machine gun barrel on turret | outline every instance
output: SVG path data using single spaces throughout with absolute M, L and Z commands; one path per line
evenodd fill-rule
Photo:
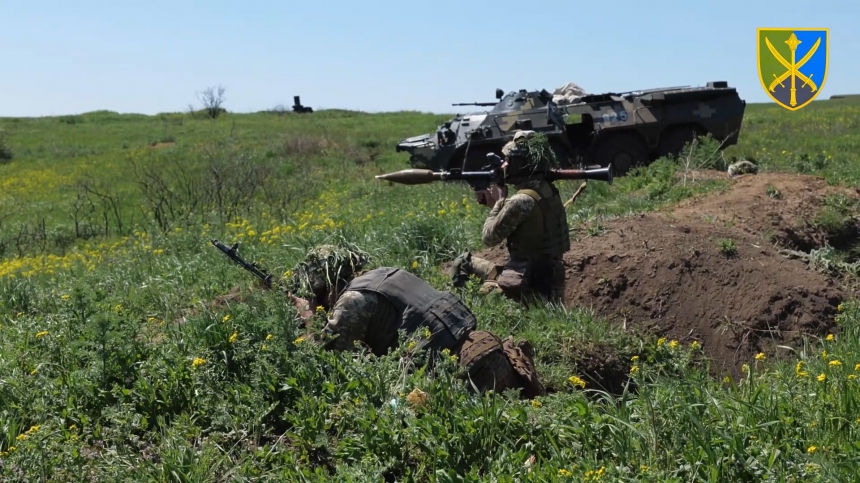
M 494 106 L 499 103 L 498 102 L 498 101 L 494 102 L 484 102 L 462 103 L 455 103 L 451 105 L 453 106 Z

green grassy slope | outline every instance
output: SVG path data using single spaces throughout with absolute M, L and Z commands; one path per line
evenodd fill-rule
M 851 481 L 860 462 L 860 388 L 860 303 L 845 301 L 835 341 L 810 341 L 789 365 L 754 359 L 744 381 L 712 380 L 698 363 L 702 349 L 636 338 L 585 312 L 548 307 L 527 310 L 503 299 L 479 297 L 473 284 L 462 295 L 486 329 L 531 339 L 539 351 L 539 369 L 556 393 L 531 404 L 499 395 L 468 397 L 447 367 L 433 378 L 399 365 L 400 352 L 381 359 L 321 353 L 287 323 L 293 312 L 281 295 L 249 290 L 253 280 L 207 243 L 210 238 L 243 242 L 242 253 L 281 275 L 312 245 L 342 236 L 374 254 L 374 264 L 407 268 L 442 289 L 447 282 L 438 266 L 464 249 L 477 249 L 484 210 L 473 202 L 468 189 L 459 185 L 393 186 L 373 180 L 373 175 L 406 167 L 406 158 L 392 151 L 397 139 L 430 131 L 447 116 L 405 112 L 375 115 L 323 110 L 310 115 L 230 114 L 212 121 L 181 114 L 123 115 L 107 112 L 38 119 L 0 119 L 7 159 L 0 159 L 0 478 L 10 481 L 342 481 Z M 754 158 L 764 170 L 789 170 L 822 175 L 831 182 L 860 187 L 860 101 L 818 101 L 795 113 L 773 105 L 749 105 L 739 144 L 724 154 Z M 592 184 L 570 212 L 575 223 L 658 207 L 721 186 L 717 180 L 694 186 L 677 184 L 674 163 L 663 161 L 608 186 Z M 627 362 L 636 393 L 612 396 L 581 382 L 577 355 L 594 348 L 611 351 Z M 205 303 L 236 286 L 244 287 L 245 301 L 214 306 Z M 427 407 L 410 409 L 406 396 L 418 387 L 429 395 Z M 693 159 L 702 163 L 710 154 L 706 145 Z M 560 185 L 567 198 L 579 183 Z

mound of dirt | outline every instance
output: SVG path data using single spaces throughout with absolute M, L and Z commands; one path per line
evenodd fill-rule
M 685 200 L 671 214 L 680 219 L 696 219 L 731 224 L 755 237 L 766 236 L 770 242 L 792 250 L 807 252 L 813 249 L 822 247 L 826 242 L 835 247 L 842 248 L 855 241 L 860 233 L 860 224 L 854 220 L 832 233 L 811 222 L 824 206 L 824 199 L 829 195 L 841 194 L 852 200 L 860 200 L 860 192 L 856 189 L 849 189 L 827 185 L 823 178 L 787 173 L 762 173 L 764 174 L 742 176 L 735 179 L 729 192 L 699 200 Z
M 806 263 L 779 255 L 780 246 L 803 250 L 820 247 L 824 236 L 802 220 L 812 216 L 826 194 L 839 191 L 856 198 L 858 193 L 827 186 L 823 180 L 807 176 L 765 173 L 734 178 L 728 191 L 699 200 L 690 200 L 666 211 L 639 215 L 604 222 L 605 232 L 598 236 L 581 235 L 564 258 L 567 271 L 565 298 L 566 306 L 591 308 L 628 329 L 658 335 L 687 344 L 697 340 L 710 360 L 713 374 L 740 376 L 740 367 L 760 351 L 777 357 L 776 345 L 793 345 L 802 334 L 824 334 L 832 329 L 838 304 L 850 295 L 826 275 L 808 269 Z M 508 255 L 502 245 L 474 254 L 503 264 Z M 779 197 L 768 196 L 768 185 L 779 191 Z

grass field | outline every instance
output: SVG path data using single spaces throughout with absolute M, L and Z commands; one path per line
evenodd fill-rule
M 480 248 L 480 229 L 486 212 L 463 186 L 443 183 L 410 187 L 377 182 L 372 175 L 407 167 L 405 157 L 392 149 L 400 138 L 432 131 L 446 116 L 409 112 L 377 114 L 346 112 L 228 114 L 216 120 L 196 119 L 187 114 L 125 115 L 102 111 L 72 116 L 26 119 L 0 118 L 0 454 L 1 481 L 670 481 L 855 481 L 860 458 L 860 302 L 848 299 L 840 307 L 839 334 L 831 340 L 812 340 L 794 351 L 792 362 L 773 363 L 766 353 L 750 362 L 743 380 L 713 380 L 700 362 L 701 348 L 634 336 L 586 311 L 549 307 L 526 310 L 504 299 L 480 297 L 473 282 L 461 294 L 485 329 L 530 339 L 539 351 L 538 369 L 556 393 L 529 403 L 504 395 L 468 396 L 448 365 L 432 378 L 399 362 L 406 348 L 383 358 L 320 352 L 291 323 L 292 309 L 281 294 L 257 290 L 252 278 L 211 246 L 209 239 L 242 242 L 242 254 L 280 276 L 312 246 L 342 236 L 373 254 L 373 266 L 395 266 L 410 270 L 441 289 L 449 282 L 439 267 L 463 250 Z M 818 175 L 835 184 L 860 188 L 860 101 L 847 99 L 816 102 L 795 113 L 773 105 L 748 105 L 739 143 L 724 155 L 754 158 L 763 171 L 793 171 Z M 686 167 L 663 160 L 610 186 L 593 183 L 568 211 L 575 225 L 658 208 L 725 186 L 722 180 L 683 184 L 675 174 Z M 576 359 L 582 347 L 607 347 L 630 363 L 631 391 L 613 395 L 583 383 Z M 244 299 L 215 305 L 208 302 L 238 286 Z M 408 396 L 416 387 L 429 395 L 427 405 L 413 407 Z M 695 162 L 714 162 L 706 146 L 692 156 Z M 559 185 L 566 200 L 580 183 Z

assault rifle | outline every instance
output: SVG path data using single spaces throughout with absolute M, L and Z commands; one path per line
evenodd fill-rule
M 493 184 L 500 186 L 504 186 L 504 174 L 501 168 L 502 160 L 493 153 L 489 153 L 490 165 L 484 167 L 482 171 L 464 171 L 460 169 L 454 169 L 436 172 L 425 169 L 407 169 L 376 176 L 374 178 L 407 185 L 426 184 L 435 181 L 453 181 L 460 180 L 465 181 L 471 186 L 473 191 L 479 191 L 487 188 Z M 544 173 L 544 177 L 547 181 L 564 180 L 575 180 L 580 179 L 604 181 L 611 184 L 613 179 L 612 172 L 612 165 L 603 168 L 586 170 L 566 169 L 551 169 Z
M 272 287 L 273 276 L 267 273 L 267 271 L 261 267 L 255 262 L 248 262 L 241 257 L 238 252 L 239 242 L 235 243 L 229 248 L 218 240 L 214 239 L 210 242 L 222 252 L 235 262 L 251 273 L 263 283 L 268 288 Z

